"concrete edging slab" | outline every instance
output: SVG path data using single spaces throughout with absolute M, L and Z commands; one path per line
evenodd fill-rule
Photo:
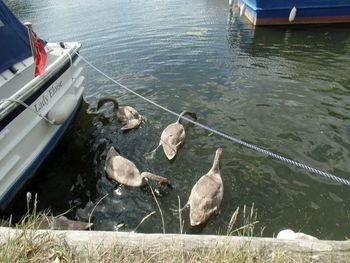
M 111 248 L 116 245 L 124 248 L 133 249 L 144 249 L 152 252 L 156 252 L 169 247 L 175 250 L 177 249 L 187 251 L 204 248 L 226 248 L 234 250 L 238 250 L 244 248 L 259 254 L 286 253 L 292 255 L 306 256 L 315 262 L 350 262 L 350 240 L 346 241 L 314 240 L 286 240 L 271 238 L 246 237 L 211 235 L 163 234 L 147 234 L 128 232 L 88 231 L 71 231 L 49 230 L 38 230 L 34 233 L 39 234 L 51 233 L 54 237 L 64 237 L 68 245 L 78 251 L 89 249 Z M 3 243 L 21 233 L 21 230 L 5 227 L 0 227 L 0 242 Z

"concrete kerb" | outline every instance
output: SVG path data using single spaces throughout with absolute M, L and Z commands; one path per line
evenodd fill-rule
M 117 245 L 123 248 L 130 249 L 143 249 L 150 252 L 158 252 L 162 250 L 171 248 L 175 250 L 190 251 L 196 249 L 207 249 L 224 248 L 232 250 L 239 250 L 243 248 L 260 255 L 272 255 L 275 253 L 285 253 L 291 256 L 306 256 L 315 262 L 350 262 L 350 240 L 346 241 L 312 240 L 284 240 L 272 238 L 243 237 L 231 236 L 209 235 L 165 234 L 147 234 L 128 232 L 88 231 L 70 231 L 48 230 L 37 230 L 34 234 L 50 234 L 54 237 L 63 237 L 69 246 L 77 251 L 84 251 L 88 248 L 90 253 L 102 249 L 112 248 Z M 0 227 L 0 243 L 4 243 L 20 234 L 21 230 L 5 227 Z

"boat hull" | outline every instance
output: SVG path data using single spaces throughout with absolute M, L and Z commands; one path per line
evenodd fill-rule
M 45 146 L 37 157 L 31 162 L 30 166 L 25 169 L 23 173 L 16 178 L 18 178 L 12 185 L 12 186 L 7 189 L 2 196 L 0 202 L 0 209 L 4 209 L 8 203 L 12 200 L 15 195 L 22 187 L 32 176 L 49 155 L 63 136 L 68 128 L 70 126 L 76 115 L 78 113 L 82 103 L 82 99 L 81 97 L 77 104 L 76 108 L 69 117 L 58 129 L 52 136 L 49 142 Z
M 72 48 L 66 49 L 61 48 L 57 45 L 50 48 L 49 59 L 49 65 L 44 75 L 31 80 L 6 101 L 5 99 L 0 108 L 1 112 L 0 117 L 0 208 L 4 209 L 24 183 L 33 175 L 61 138 L 69 126 L 79 110 L 82 100 L 84 87 L 82 85 L 84 78 L 81 74 L 82 69 L 79 64 L 79 58 L 77 53 L 81 44 L 75 43 Z M 33 71 L 33 65 L 29 65 L 24 70 L 7 81 L 3 86 L 3 90 L 7 89 L 6 85 L 14 87 L 21 81 L 15 78 L 26 78 L 27 70 L 31 75 Z M 48 119 L 48 116 L 62 116 L 59 121 L 52 119 Z M 18 101 L 13 101 L 12 98 L 19 98 Z M 72 105 L 68 107 L 68 102 Z
M 309 1 L 303 0 L 296 1 L 288 0 L 284 1 L 268 0 L 238 0 L 237 4 L 241 10 L 244 9 L 241 14 L 248 18 L 251 23 L 258 26 L 263 25 L 281 25 L 304 24 L 317 24 L 340 23 L 350 23 L 350 2 L 346 0 L 313 0 Z M 293 7 L 296 7 L 295 18 L 290 21 L 291 14 Z

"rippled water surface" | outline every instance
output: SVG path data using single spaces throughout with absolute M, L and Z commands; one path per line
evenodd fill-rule
M 22 21 L 31 20 L 38 35 L 49 41 L 78 41 L 83 44 L 81 54 L 108 75 L 146 97 L 177 112 L 187 109 L 196 112 L 201 123 L 269 150 L 344 178 L 349 179 L 350 114 L 350 26 L 343 25 L 318 27 L 254 28 L 234 12 L 230 19 L 227 1 L 215 0 L 166 0 L 42 1 L 6 1 Z M 193 230 L 189 227 L 188 210 L 183 213 L 185 233 L 225 233 L 233 211 L 238 207 L 255 205 L 261 225 L 267 226 L 263 235 L 271 236 L 283 228 L 290 228 L 328 239 L 343 239 L 350 236 L 350 187 L 338 185 L 245 148 L 193 125 L 185 124 L 186 142 L 173 162 L 167 161 L 161 148 L 151 160 L 144 156 L 157 146 L 163 128 L 176 118 L 120 88 L 85 64 L 84 69 L 85 102 L 71 129 L 35 176 L 18 195 L 7 211 L 18 217 L 25 212 L 25 192 L 30 191 L 39 195 L 40 209 L 50 208 L 54 215 L 73 208 L 68 216 L 86 221 L 91 210 L 101 198 L 108 194 L 96 207 L 94 214 L 94 229 L 133 231 L 142 218 L 153 211 L 158 213 L 149 218 L 138 228 L 137 232 L 163 232 L 157 206 L 149 188 L 133 189 L 116 184 L 107 179 L 103 170 L 106 151 L 112 145 L 118 148 L 122 155 L 133 161 L 141 171 L 149 171 L 168 177 L 174 183 L 174 189 L 155 187 L 160 196 L 158 200 L 163 212 L 167 232 L 179 233 L 179 218 L 168 209 L 178 207 L 178 196 L 182 205 L 186 202 L 193 184 L 210 169 L 216 148 L 222 147 L 224 151 L 221 172 L 224 184 L 224 198 L 220 214 L 212 219 L 203 229 Z M 95 113 L 97 98 L 106 95 L 118 96 L 120 104 L 133 106 L 148 119 L 138 130 L 122 133 L 111 107 L 104 107 L 99 115 Z

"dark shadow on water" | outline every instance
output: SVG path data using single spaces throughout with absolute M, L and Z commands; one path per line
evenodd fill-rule
M 86 113 L 87 105 L 84 101 L 82 107 L 75 120 L 62 139 L 29 181 L 23 186 L 6 208 L 6 212 L 2 213 L 0 217 L 8 218 L 11 214 L 14 222 L 18 221 L 25 213 L 27 209 L 26 198 L 26 193 L 31 192 L 33 196 L 38 194 L 38 210 L 49 209 L 56 214 L 65 212 L 72 207 L 78 207 L 82 204 L 86 203 L 91 199 L 93 200 L 97 195 L 96 186 L 97 178 L 94 172 L 93 158 L 94 156 L 92 152 L 86 151 L 93 140 L 93 130 L 91 126 L 91 117 Z M 74 218 L 73 211 L 68 214 L 69 217 Z

